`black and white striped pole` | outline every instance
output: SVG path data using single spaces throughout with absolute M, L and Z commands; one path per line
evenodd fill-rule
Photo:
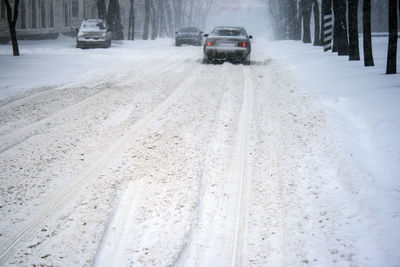
M 328 51 L 332 49 L 332 45 L 333 25 L 332 4 L 331 0 L 323 0 L 322 3 L 322 8 L 321 6 L 323 17 L 322 15 L 323 23 L 323 33 L 322 40 L 324 48 L 324 52 Z

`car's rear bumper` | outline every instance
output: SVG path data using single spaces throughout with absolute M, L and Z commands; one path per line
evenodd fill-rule
M 86 48 L 103 47 L 108 47 L 110 41 L 104 40 L 91 40 L 89 41 L 77 41 L 76 46 L 78 48 Z
M 206 47 L 204 50 L 204 55 L 210 60 L 235 60 L 242 61 L 246 59 L 250 54 L 251 50 L 247 48 L 237 47 Z
M 176 43 L 183 44 L 197 44 L 201 43 L 202 40 L 201 40 L 197 38 L 176 38 Z

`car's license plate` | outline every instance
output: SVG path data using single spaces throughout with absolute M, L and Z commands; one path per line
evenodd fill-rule
M 219 45 L 225 47 L 234 47 L 235 45 L 235 43 L 229 42 L 219 42 Z

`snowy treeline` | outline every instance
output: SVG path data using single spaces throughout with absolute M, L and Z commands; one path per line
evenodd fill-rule
M 215 0 L 129 0 L 129 8 L 128 39 L 142 38 L 143 39 L 154 39 L 158 37 L 173 37 L 175 31 L 184 26 L 194 26 L 203 27 L 206 22 L 207 16 Z M 140 35 L 135 37 L 135 31 L 139 28 Z
M 361 1 L 357 0 L 285 0 L 279 1 L 271 0 L 267 0 L 270 12 L 270 16 L 274 26 L 274 34 L 276 39 L 282 39 L 301 40 L 305 43 L 310 43 L 313 41 L 314 45 L 325 45 L 325 50 L 331 50 L 341 55 L 349 55 L 349 60 L 360 60 L 359 49 L 359 30 L 362 30 L 363 35 L 364 55 L 365 66 L 374 66 L 373 59 L 371 41 L 371 31 L 382 31 L 389 32 L 389 41 L 387 61 L 387 74 L 395 74 L 397 62 L 396 55 L 397 50 L 399 5 L 397 0 L 365 0 Z M 310 29 L 313 21 L 314 28 Z

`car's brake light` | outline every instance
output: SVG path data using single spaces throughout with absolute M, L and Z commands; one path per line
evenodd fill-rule
M 238 42 L 238 46 L 241 47 L 247 47 L 248 46 L 247 42 Z
M 210 41 L 208 41 L 207 44 L 207 46 L 212 46 L 214 44 Z

